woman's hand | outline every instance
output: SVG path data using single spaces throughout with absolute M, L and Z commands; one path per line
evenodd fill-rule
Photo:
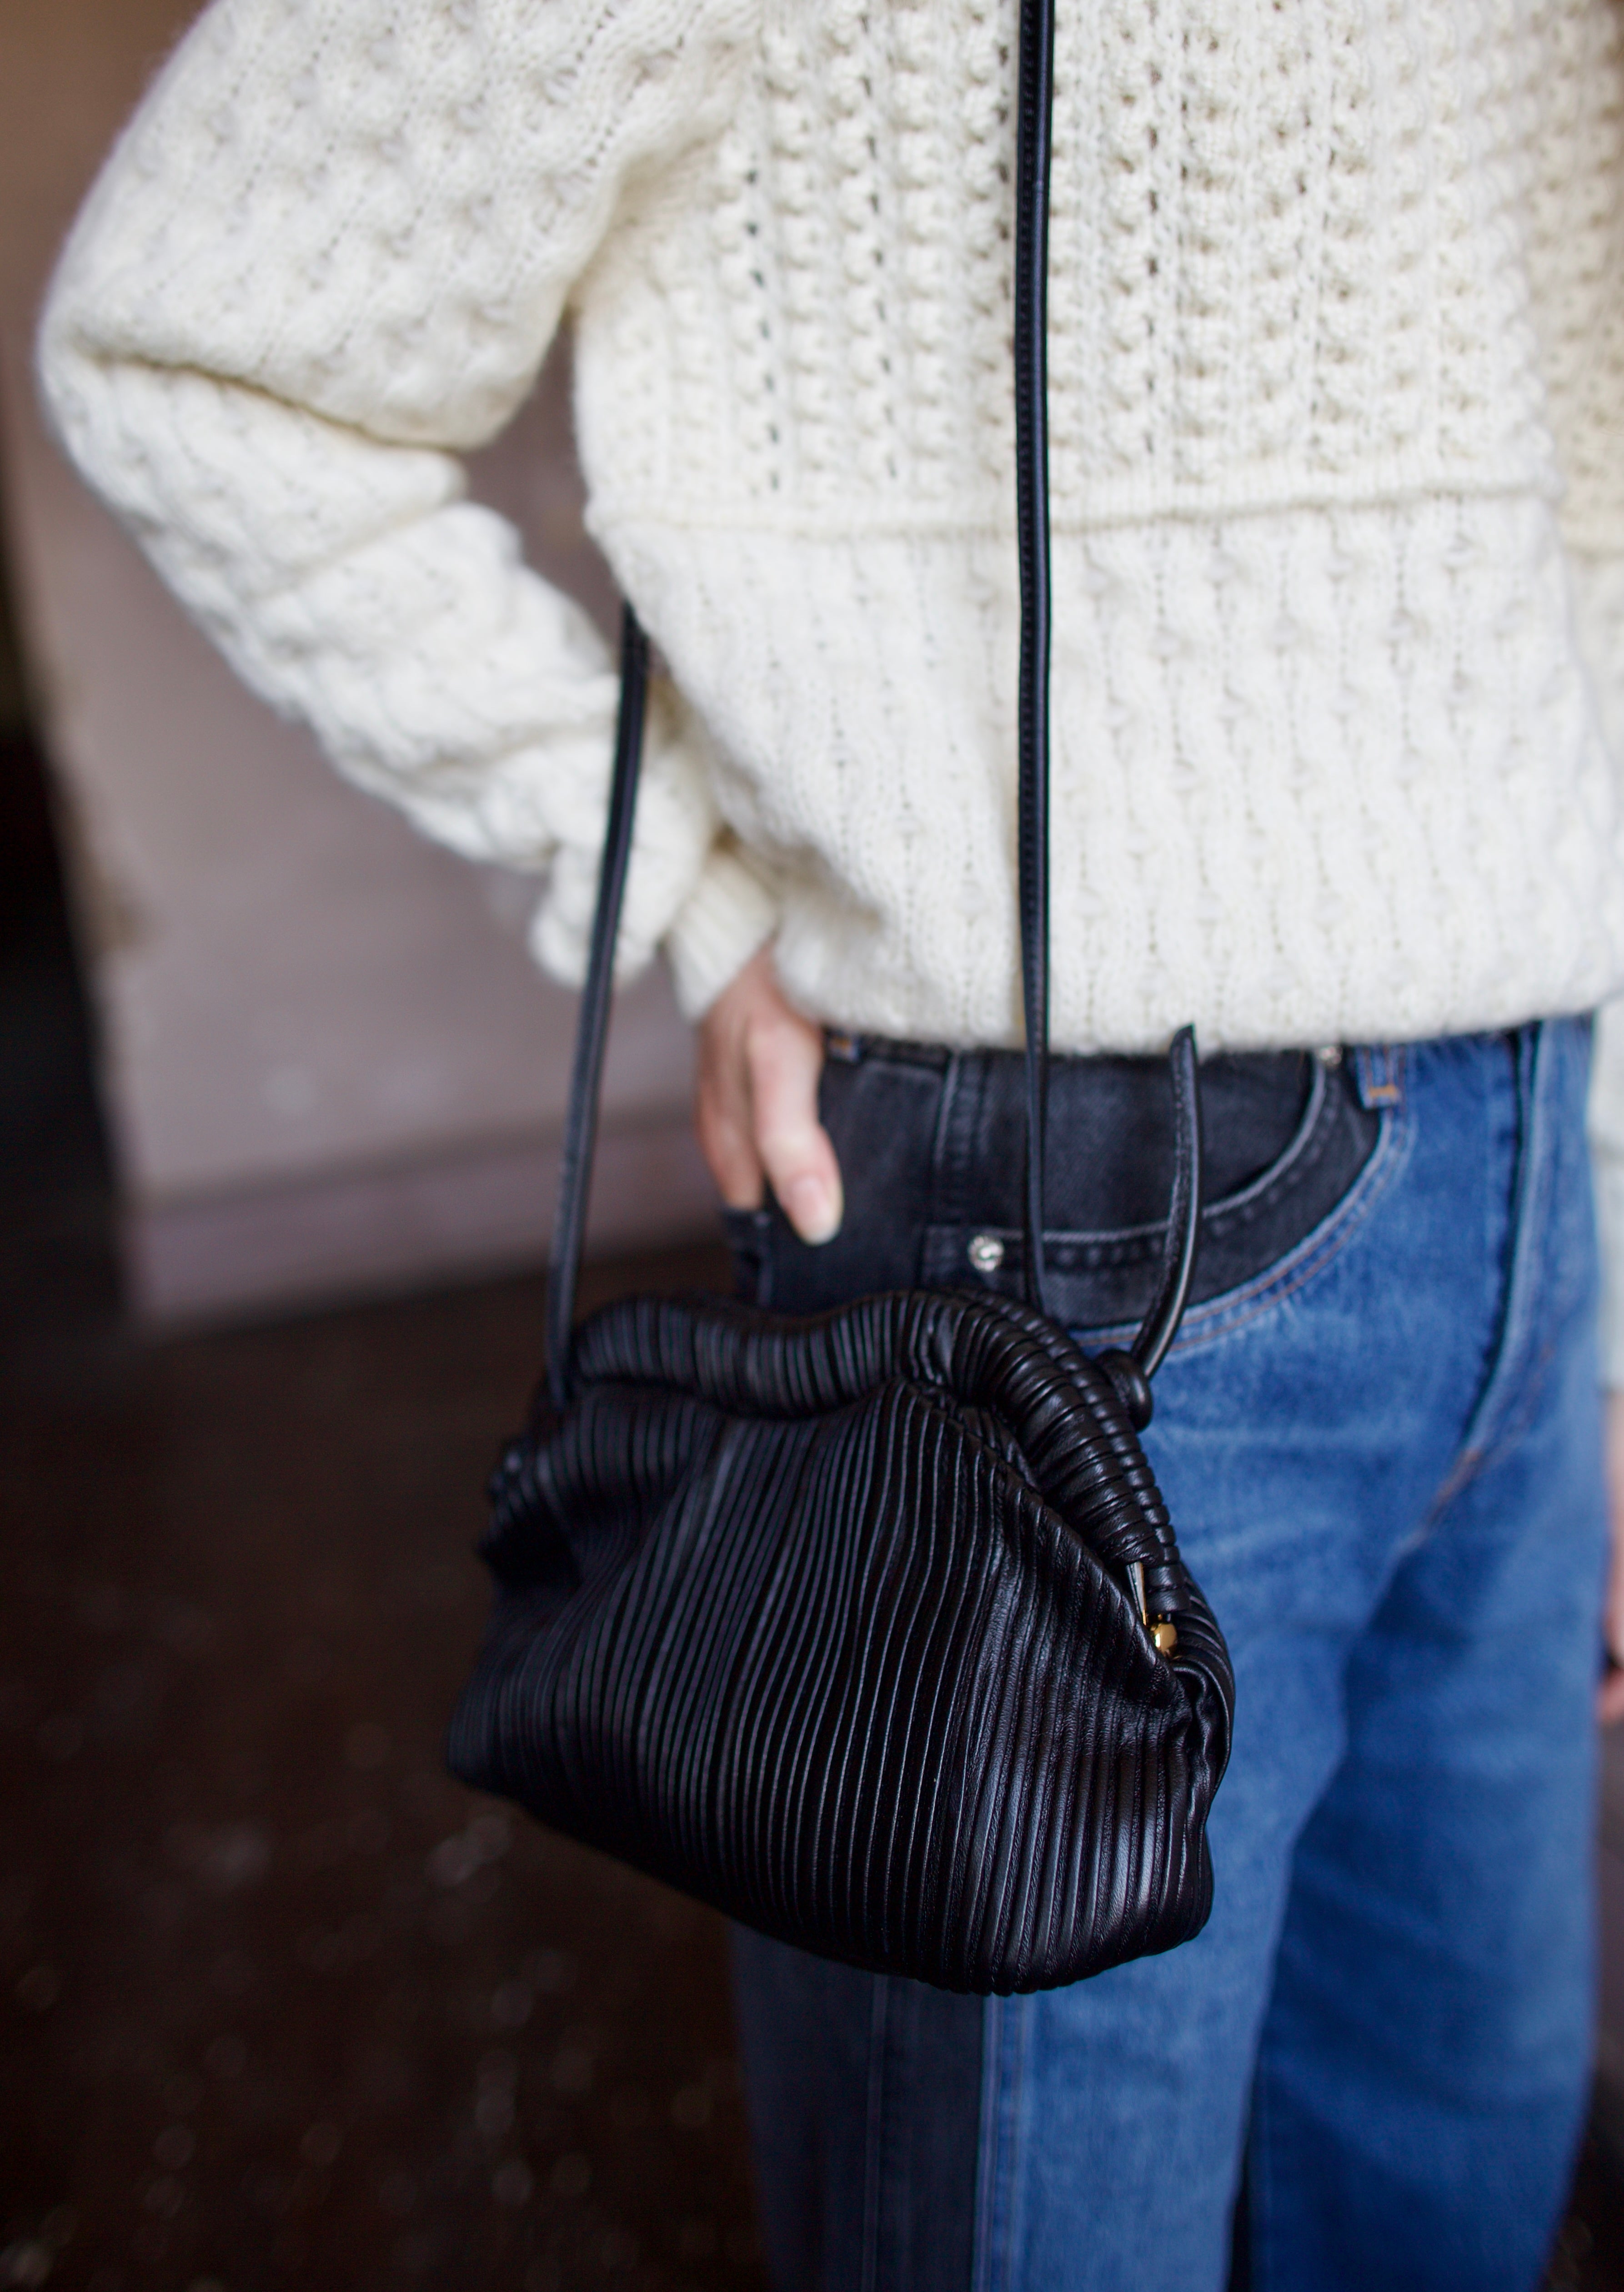
M 762 1203 L 765 1179 L 800 1239 L 812 1243 L 826 1241 L 838 1231 L 844 1213 L 840 1175 L 833 1147 L 817 1118 L 817 1090 L 823 1059 L 822 1031 L 791 1007 L 777 983 L 770 947 L 760 950 L 717 999 L 700 1024 L 695 1118 L 700 1144 L 727 1206 L 752 1209 Z
M 1604 1643 L 1617 1663 L 1624 1667 L 1624 1392 L 1610 1392 L 1606 1398 L 1605 1432 L 1606 1480 L 1612 1536 L 1611 1559 L 1604 1613 Z M 1624 1718 L 1624 1668 L 1608 1670 L 1598 1691 L 1598 1715 L 1604 1725 Z

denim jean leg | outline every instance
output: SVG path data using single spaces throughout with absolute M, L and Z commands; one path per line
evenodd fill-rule
M 1516 2011 L 1551 2022 L 1539 2078 L 1503 2062 L 1522 2095 L 1475 2093 L 1476 2166 L 1491 2175 L 1534 2145 L 1541 2193 L 1532 2229 L 1473 2280 L 1482 2286 L 1528 2287 L 1524 2256 L 1556 2200 L 1586 2052 L 1572 2006 L 1586 1985 L 1584 1825 L 1573 1819 L 1589 1773 L 1588 1717 L 1571 1683 L 1595 1658 L 1596 1513 L 1588 1178 L 1582 1144 L 1583 1026 L 1548 1028 L 1546 1126 L 1561 1135 L 1539 1204 L 1524 1200 L 1526 1056 L 1502 1037 L 1422 1045 L 1404 1056 L 1403 1104 L 1390 1105 L 1383 1142 L 1342 1210 L 1267 1281 L 1194 1312 L 1162 1378 L 1148 1445 L 1189 1561 L 1226 1628 L 1237 1671 L 1235 1753 L 1210 1825 L 1218 1895 L 1209 1928 L 1187 1947 L 1077 1987 L 992 2008 L 977 2288 L 993 2292 L 1220 2292 L 1255 2052 L 1271 2010 L 1278 1946 L 1319 1952 L 1315 1917 L 1294 1916 L 1295 1857 L 1365 1726 L 1361 1699 L 1385 1619 L 1458 1472 L 1505 1360 L 1509 1267 L 1542 1248 L 1530 1216 L 1562 1239 L 1563 1267 L 1531 1354 L 1550 1353 L 1544 1376 L 1525 1381 L 1516 1436 L 1551 1469 L 1570 1442 L 1586 1459 L 1569 1481 L 1581 1523 L 1548 1546 L 1567 1590 L 1529 1614 L 1548 1649 L 1521 1676 L 1570 1682 L 1540 1743 L 1501 1707 L 1483 1714 L 1480 1756 L 1519 1768 L 1525 1820 L 1502 1838 L 1492 1811 L 1461 1809 L 1475 1842 L 1457 1867 L 1475 1903 L 1492 1896 L 1540 1841 L 1548 1904 L 1567 1903 L 1540 1954 L 1495 1965 L 1483 2072 Z M 1263 2207 L 1267 2291 L 1467 2280 L 1427 2270 L 1435 2220 L 1383 2212 L 1380 2264 L 1343 2269 L 1331 2234 L 1300 2269 L 1290 2253 L 1304 2218 L 1335 2215 L 1337 2181 L 1315 2182 L 1306 2141 L 1288 2161 L 1270 2134 Z M 1435 2062 L 1387 2088 L 1387 2131 L 1460 2225 L 1483 2191 L 1461 2186 L 1450 2161 L 1467 2128 L 1448 2118 Z M 1392 1994 L 1423 1993 L 1434 1973 L 1434 1947 L 1389 1907 L 1387 1930 L 1367 1943 Z M 1551 1529 L 1545 1480 L 1538 1495 L 1501 1480 L 1500 1546 L 1536 1554 Z M 1433 1812 L 1411 1795 L 1385 1810 L 1393 1835 L 1409 1836 Z M 1492 1606 L 1464 1602 L 1453 1628 L 1470 1638 Z M 1461 1541 L 1461 1568 L 1494 1570 L 1492 1553 Z M 1334 1940 L 1315 1960 L 1333 1992 L 1338 1976 Z M 1329 2043 L 1318 2063 L 1322 2089 L 1340 2074 Z M 1343 1891 L 1356 1897 L 1364 1874 L 1356 1862 L 1341 1871 Z M 1453 1723 L 1446 1697 L 1435 1715 L 1435 1735 Z
M 1584 1060 L 1575 1029 L 1548 1029 L 1524 1066 L 1517 1228 L 1500 1344 L 1451 1488 L 1397 1573 L 1347 1672 L 1347 1750 L 1295 1854 L 1290 1898 L 1258 2070 L 1251 2156 L 1251 2249 L 1255 2292 L 1306 2292 L 1379 2282 L 1393 2292 L 1511 2292 L 1538 2281 L 1572 2165 L 1586 2089 L 1592 2016 L 1593 1705 L 1604 1537 L 1588 1173 L 1581 1127 Z
M 764 2236 L 776 2292 L 966 2292 L 970 2280 L 982 2082 L 980 2003 L 909 1981 L 869 1975 L 734 1928 L 733 1979 L 751 2114 Z

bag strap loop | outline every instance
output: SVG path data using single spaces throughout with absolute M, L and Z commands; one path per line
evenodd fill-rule
M 1021 0 L 1014 286 L 1014 343 L 1017 529 L 1021 600 L 1017 845 L 1027 1142 L 1025 1199 L 1025 1279 L 1028 1303 L 1047 1315 L 1044 1221 L 1049 972 L 1049 834 L 1050 617 L 1047 361 L 1048 227 L 1053 90 L 1055 0 Z M 608 820 L 575 1045 L 548 1289 L 547 1336 L 549 1395 L 559 1408 L 565 1400 L 612 987 L 614 954 L 629 859 L 647 702 L 648 642 L 629 603 L 623 617 L 620 704 Z M 1142 1379 L 1152 1376 L 1173 1338 L 1187 1296 L 1200 1228 L 1199 1089 L 1193 1031 L 1186 1027 L 1171 1045 L 1175 1174 L 1165 1244 L 1154 1298 L 1130 1351 Z M 1136 1417 L 1148 1418 L 1148 1387 L 1141 1384 Z

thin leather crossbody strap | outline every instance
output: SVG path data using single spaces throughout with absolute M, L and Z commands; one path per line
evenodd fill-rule
M 1021 607 L 1018 720 L 1018 892 L 1025 1061 L 1026 1150 L 1025 1282 L 1027 1303 L 1048 1315 L 1045 1253 L 1043 1249 L 1049 1039 L 1049 837 L 1050 609 L 1047 355 L 1047 287 L 1054 40 L 1053 0 L 1021 0 L 1013 309 L 1017 529 Z
M 1055 0 L 1021 0 L 1013 296 L 1017 535 L 1021 603 L 1018 720 L 1018 886 L 1025 1069 L 1025 1286 L 1027 1303 L 1050 1319 L 1044 1243 L 1049 981 L 1049 721 L 1051 626 L 1047 348 L 1047 293 L 1055 33 Z M 1175 1037 L 1170 1053 L 1175 1170 L 1166 1240 L 1154 1295 L 1130 1353 L 1141 1376 L 1135 1381 L 1135 1416 L 1149 1421 L 1148 1380 L 1173 1339 L 1188 1293 L 1199 1231 L 1200 1112 L 1194 1032 L 1186 1027 Z
M 1018 893 L 1026 1074 L 1027 1163 L 1025 1198 L 1025 1265 L 1028 1303 L 1047 1312 L 1043 1247 L 1049 1010 L 1049 725 L 1050 623 L 1046 337 L 1049 193 L 1054 57 L 1054 0 L 1021 0 L 1014 288 L 1014 358 L 1021 617 L 1018 732 Z M 612 988 L 614 954 L 629 859 L 647 702 L 648 642 L 629 604 L 623 623 L 621 696 L 608 820 L 573 1067 L 549 1285 L 547 1324 L 549 1388 L 555 1406 L 564 1406 Z M 1156 1295 L 1130 1352 L 1146 1378 L 1159 1363 L 1178 1322 L 1193 1269 L 1199 1205 L 1199 1119 L 1193 1035 L 1186 1029 L 1172 1046 L 1176 1181 Z
M 585 984 L 577 1021 L 547 1295 L 547 1373 L 550 1399 L 560 1411 L 565 1407 L 577 1290 L 600 1099 L 602 1069 L 612 997 L 614 958 L 631 849 L 644 734 L 648 669 L 648 642 L 629 602 L 623 609 L 620 698 L 612 787 Z
M 1021 602 L 1018 723 L 1018 884 L 1025 1068 L 1025 1286 L 1027 1303 L 1050 1318 L 1044 1246 L 1049 972 L 1049 720 L 1051 626 L 1047 349 L 1047 286 L 1055 31 L 1055 0 L 1021 0 L 1013 301 L 1017 530 Z M 1187 1298 L 1199 1231 L 1200 1110 L 1194 1032 L 1186 1027 L 1175 1037 L 1170 1054 L 1174 1142 L 1174 1179 L 1164 1250 L 1154 1294 L 1130 1354 L 1146 1381 L 1172 1342 Z M 1138 1385 L 1136 1416 L 1149 1421 L 1148 1383 Z

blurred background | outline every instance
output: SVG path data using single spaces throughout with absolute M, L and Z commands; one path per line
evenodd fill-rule
M 444 1775 L 439 1736 L 480 1627 L 480 1483 L 539 1369 L 543 1256 L 575 1012 L 524 954 L 528 886 L 440 853 L 334 777 L 308 744 L 243 693 L 44 437 L 30 382 L 30 335 L 47 268 L 100 157 L 193 7 L 190 0 L 4 0 L 0 50 L 0 2284 L 140 2292 L 591 2287 L 763 2292 L 719 1922 L 663 1890 L 519 1822 Z M 625 997 L 614 1029 L 594 1208 L 589 1303 L 619 1287 L 726 1283 L 710 1190 L 687 1126 L 691 1048 L 661 978 Z M 1624 1754 L 1615 1746 L 1600 1820 L 1606 1958 L 1596 2112 L 1550 2283 L 1624 2288 Z M 583 532 L 562 350 L 517 424 L 476 465 L 475 490 L 519 521 L 534 560 L 609 625 L 611 586 Z
M 444 1775 L 439 1737 L 481 1625 L 480 1485 L 540 1367 L 540 1282 L 575 1009 L 524 954 L 528 885 L 452 860 L 337 781 L 308 744 L 243 694 L 45 440 L 34 403 L 28 345 L 46 270 L 101 154 L 192 8 L 189 0 L 5 0 L 0 43 L 0 2284 L 239 2292 L 260 2287 L 761 2287 L 718 1921 L 507 1816 Z M 593 1229 L 596 1284 L 725 1281 L 710 1190 L 687 1129 L 690 1044 L 660 978 L 629 994 L 616 1019 Z M 474 482 L 521 524 L 534 558 L 607 621 L 615 599 L 581 528 L 563 356 Z

